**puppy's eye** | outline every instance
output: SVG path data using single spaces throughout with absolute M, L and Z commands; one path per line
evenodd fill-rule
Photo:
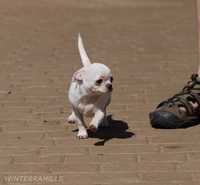
M 110 81 L 113 82 L 113 77 L 112 78 L 111 76 Z
M 96 81 L 96 85 L 100 85 L 103 81 L 104 80 L 100 79 Z

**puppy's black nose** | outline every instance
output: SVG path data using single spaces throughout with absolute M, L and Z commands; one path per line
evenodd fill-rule
M 111 91 L 113 90 L 112 84 L 107 84 L 106 86 L 110 92 Z

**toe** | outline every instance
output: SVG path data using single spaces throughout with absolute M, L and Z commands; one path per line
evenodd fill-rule
M 87 139 L 89 137 L 87 135 L 83 135 L 85 136 L 81 135 L 76 137 L 78 137 L 78 139 Z
M 86 133 L 78 133 L 77 138 L 80 139 L 87 139 L 88 138 L 88 134 Z
M 179 128 L 183 125 L 183 121 L 179 119 L 176 115 L 170 112 L 164 111 L 154 111 L 156 112 L 151 112 L 149 116 L 150 118 L 150 120 L 152 127 L 157 128 L 164 128 L 168 129 Z

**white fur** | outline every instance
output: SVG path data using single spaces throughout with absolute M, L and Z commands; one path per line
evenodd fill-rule
M 90 60 L 84 48 L 83 42 L 81 36 L 79 32 L 78 37 L 78 46 L 79 52 L 83 66 L 86 66 L 91 64 Z
M 108 67 L 103 64 L 97 63 L 91 63 L 89 58 L 84 48 L 84 47 L 80 33 L 78 36 L 78 47 L 83 67 L 74 73 L 70 86 L 68 96 L 73 109 L 71 114 L 68 119 L 68 122 L 72 123 L 76 123 L 78 127 L 78 138 L 83 139 L 88 137 L 87 131 L 87 127 L 84 121 L 84 115 L 92 118 L 91 123 L 90 121 L 89 127 L 92 131 L 96 131 L 101 123 L 107 124 L 105 120 L 106 116 L 106 108 L 109 104 L 111 99 L 112 80 L 112 76 L 111 71 Z M 100 84 L 98 82 L 99 78 L 102 80 Z

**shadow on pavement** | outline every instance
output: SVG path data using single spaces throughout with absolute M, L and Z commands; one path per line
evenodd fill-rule
M 107 127 L 100 127 L 99 130 L 95 133 L 90 132 L 92 131 L 88 131 L 89 137 L 92 138 L 98 138 L 103 140 L 101 141 L 97 142 L 93 145 L 99 146 L 101 146 L 103 145 L 108 141 L 114 138 L 124 139 L 129 138 L 135 135 L 133 132 L 127 131 L 128 127 L 128 124 L 125 122 L 121 120 L 113 120 L 111 115 L 107 117 L 109 124 L 109 126 Z

